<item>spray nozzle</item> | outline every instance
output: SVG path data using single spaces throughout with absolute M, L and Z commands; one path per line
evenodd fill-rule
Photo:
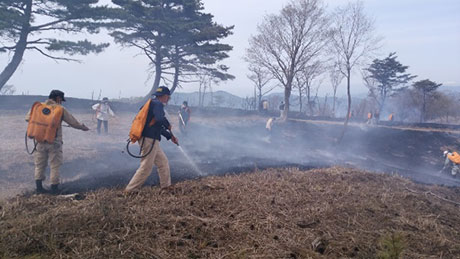
M 171 135 L 171 141 L 178 146 L 179 146 L 179 141 L 178 140 L 174 135 L 170 129 L 169 128 L 169 132 Z

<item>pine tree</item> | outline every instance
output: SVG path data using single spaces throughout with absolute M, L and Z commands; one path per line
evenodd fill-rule
M 69 57 L 76 54 L 85 55 L 92 53 L 98 53 L 110 45 L 107 43 L 95 44 L 85 39 L 76 41 L 66 40 L 61 40 L 57 37 L 51 38 L 43 36 L 43 32 L 78 33 L 84 31 L 91 33 L 98 33 L 101 25 L 105 23 L 110 11 L 109 7 L 103 6 L 96 6 L 99 0 L 4 0 L 0 2 L 0 52 L 9 52 L 13 54 L 11 59 L 0 74 L 0 89 L 5 85 L 14 73 L 23 59 L 26 50 L 33 50 L 47 57 L 55 60 L 72 61 L 79 61 Z M 63 52 L 66 56 L 54 56 L 51 52 Z
M 390 96 L 405 88 L 407 83 L 415 77 L 417 77 L 405 72 L 409 67 L 401 64 L 397 59 L 396 53 L 389 53 L 389 56 L 384 59 L 374 59 L 371 65 L 365 69 L 364 79 L 369 91 L 370 96 L 376 100 L 379 106 L 379 113 L 381 113 L 386 100 Z
M 118 18 L 122 21 L 119 28 L 114 28 L 111 34 L 117 43 L 127 46 L 138 48 L 148 57 L 155 70 L 155 76 L 152 88 L 147 96 L 151 95 L 158 87 L 162 78 L 165 79 L 165 75 L 173 76 L 171 92 L 176 89 L 182 78 L 199 74 L 204 70 L 221 80 L 234 78 L 226 72 L 228 68 L 217 63 L 228 57 L 228 52 L 233 48 L 229 45 L 219 43 L 219 40 L 229 36 L 233 27 L 225 27 L 212 22 L 213 16 L 203 12 L 203 6 L 200 0 L 113 0 L 112 2 L 121 8 Z
M 425 121 L 426 113 L 426 105 L 427 101 L 431 96 L 442 84 L 438 84 L 428 79 L 424 79 L 426 80 L 421 80 L 414 83 L 413 87 L 421 93 L 422 97 L 422 104 L 420 118 L 420 122 L 424 122 Z

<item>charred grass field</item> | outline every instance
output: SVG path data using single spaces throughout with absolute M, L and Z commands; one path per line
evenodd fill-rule
M 118 112 L 118 117 L 109 123 L 109 136 L 97 135 L 91 113 L 79 109 L 73 114 L 92 128 L 90 133 L 64 128 L 64 164 L 61 168 L 61 186 L 65 193 L 80 192 L 83 199 L 73 199 L 63 196 L 33 195 L 33 158 L 24 151 L 24 112 L 0 111 L 2 144 L 0 150 L 0 258 L 305 258 L 411 258 L 460 258 L 460 191 L 458 178 L 436 173 L 442 166 L 442 149 L 447 146 L 458 147 L 457 132 L 417 131 L 352 125 L 340 145 L 333 142 L 341 129 L 336 125 L 296 121 L 276 125 L 270 135 L 264 130 L 266 118 L 254 115 L 195 113 L 186 136 L 178 133 L 181 144 L 202 172 L 196 172 L 174 145 L 165 141 L 160 142 L 170 161 L 173 188 L 161 191 L 157 186 L 157 177 L 155 171 L 138 194 L 125 195 L 122 191 L 140 162 L 124 152 L 125 141 L 134 112 Z M 171 118 L 176 123 L 175 112 L 170 110 Z

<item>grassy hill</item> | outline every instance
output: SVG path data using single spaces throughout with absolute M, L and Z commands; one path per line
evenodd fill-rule
M 399 255 L 403 258 L 460 258 L 460 226 L 458 205 L 460 201 L 460 189 L 434 186 L 419 185 L 397 176 L 380 175 L 344 168 L 335 167 L 305 171 L 294 169 L 270 169 L 253 173 L 202 178 L 178 183 L 168 190 L 146 187 L 136 194 L 126 195 L 119 189 L 105 189 L 87 193 L 84 200 L 73 200 L 62 197 L 38 195 L 27 197 L 18 197 L 2 204 L 0 214 L 0 257 L 43 258 L 349 258 L 398 258 L 384 256 Z

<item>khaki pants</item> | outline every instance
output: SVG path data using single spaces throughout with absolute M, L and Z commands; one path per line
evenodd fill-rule
M 50 163 L 50 180 L 51 184 L 60 184 L 59 173 L 59 169 L 62 164 L 63 159 L 62 144 L 58 142 L 51 143 L 53 144 L 45 143 L 37 143 L 36 150 L 34 154 L 35 170 L 35 180 L 45 180 L 45 172 L 48 162 L 48 158 Z
M 160 187 L 163 188 L 167 187 L 171 185 L 170 170 L 168 159 L 163 151 L 160 146 L 160 142 L 157 140 L 155 140 L 154 146 L 150 154 L 143 158 L 141 158 L 140 166 L 130 181 L 125 190 L 127 192 L 129 192 L 140 188 L 145 182 L 151 173 L 154 165 L 156 164 L 160 182 Z M 150 151 L 152 144 L 154 140 L 151 138 L 143 138 L 138 141 L 140 146 L 143 142 L 142 148 L 141 155 L 144 155 Z

